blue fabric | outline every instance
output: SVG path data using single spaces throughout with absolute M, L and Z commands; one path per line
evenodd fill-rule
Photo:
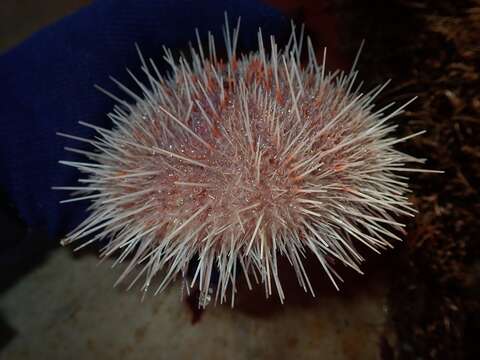
M 133 43 L 138 43 L 145 57 L 151 57 L 161 64 L 162 45 L 175 49 L 186 49 L 189 41 L 194 41 L 196 26 L 204 40 L 209 29 L 215 35 L 218 45 L 223 44 L 222 27 L 224 22 L 223 13 L 227 10 L 232 27 L 238 16 L 242 17 L 239 45 L 240 50 L 256 48 L 256 31 L 260 25 L 265 35 L 283 33 L 288 27 L 288 20 L 269 7 L 255 0 L 220 1 L 212 0 L 162 0 L 102 0 L 89 6 L 36 33 L 17 47 L 0 56 L 0 190 L 17 209 L 20 217 L 30 229 L 46 232 L 50 241 L 54 241 L 75 227 L 86 215 L 87 201 L 60 205 L 59 201 L 68 197 L 68 193 L 50 190 L 52 186 L 74 186 L 79 175 L 75 169 L 58 164 L 58 160 L 79 160 L 75 155 L 64 150 L 64 146 L 83 148 L 83 143 L 59 137 L 55 133 L 59 131 L 84 137 L 94 136 L 90 130 L 78 124 L 81 120 L 108 127 L 106 113 L 112 109 L 113 101 L 93 88 L 96 83 L 117 94 L 122 94 L 108 78 L 110 74 L 126 84 L 131 84 L 125 66 L 139 74 L 140 62 Z

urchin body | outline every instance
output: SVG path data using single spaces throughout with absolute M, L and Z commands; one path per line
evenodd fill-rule
M 198 286 L 204 295 L 210 290 L 212 272 L 217 271 L 216 298 L 222 303 L 230 293 L 232 307 L 236 290 L 237 276 L 242 273 L 250 287 L 250 275 L 264 284 L 267 296 L 276 291 L 280 299 L 284 299 L 277 259 L 285 256 L 294 268 L 301 286 L 314 294 L 302 261 L 308 251 L 315 256 L 335 286 L 339 277 L 332 267 L 332 258 L 361 273 L 358 265 L 364 260 L 355 248 L 360 244 L 377 252 L 390 246 L 391 241 L 401 239 L 395 234 L 404 227 L 395 217 L 415 213 L 405 196 L 408 186 L 401 172 L 415 169 L 406 168 L 405 163 L 422 161 L 393 149 L 394 144 L 405 139 L 396 139 L 390 136 L 395 127 L 387 121 L 402 112 L 403 106 L 385 116 L 385 108 L 373 111 L 373 101 L 384 85 L 362 95 L 354 83 L 357 73 L 354 68 L 347 74 L 325 72 L 325 63 L 318 65 L 311 43 L 307 40 L 308 62 L 303 68 L 300 63 L 303 34 L 297 39 L 294 31 L 287 47 L 280 51 L 271 36 L 267 52 L 259 32 L 259 51 L 242 56 L 236 54 L 237 28 L 230 37 L 228 25 L 225 32 L 227 59 L 223 61 L 216 56 L 213 38 L 209 35 L 208 48 L 191 49 L 192 61 L 176 60 L 167 49 L 164 57 L 173 70 L 168 77 L 161 76 L 153 62 L 142 59 L 142 69 L 149 81 L 144 85 L 132 74 L 143 94 L 139 95 L 117 83 L 135 100 L 133 104 L 113 96 L 119 103 L 109 115 L 115 125 L 111 130 L 95 127 L 99 135 L 94 141 L 66 135 L 89 143 L 96 149 L 91 152 L 82 151 L 92 162 L 62 162 L 76 167 L 90 176 L 81 180 L 85 187 L 64 187 L 59 189 L 78 190 L 80 196 L 66 201 L 88 200 L 92 202 L 90 216 L 65 238 L 63 244 L 86 239 L 82 246 L 106 238 L 108 242 L 101 252 L 102 258 L 118 253 L 117 263 L 129 258 L 129 263 L 119 282 L 134 269 L 138 272 L 132 283 L 144 278 L 143 289 L 147 290 L 155 276 L 162 270 L 163 280 L 156 290 L 161 291 L 177 274 L 185 277 L 190 260 L 198 260 L 188 287 Z

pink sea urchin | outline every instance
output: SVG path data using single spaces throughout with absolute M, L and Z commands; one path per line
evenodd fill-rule
M 405 167 L 406 163 L 424 161 L 395 150 L 392 146 L 420 133 L 398 139 L 390 136 L 395 127 L 388 121 L 402 112 L 407 103 L 385 115 L 391 104 L 374 111 L 374 100 L 388 82 L 366 93 L 360 93 L 361 84 L 354 87 L 357 72 L 354 65 L 349 73 L 325 71 L 325 53 L 322 64 L 318 64 L 311 42 L 307 39 L 308 64 L 300 65 L 304 31 L 299 36 L 294 30 L 286 47 L 280 51 L 272 36 L 266 52 L 261 31 L 258 35 L 258 51 L 240 57 L 236 51 L 239 27 L 231 35 L 227 24 L 224 31 L 227 56 L 225 61 L 217 57 L 213 38 L 209 33 L 208 50 L 203 48 L 197 32 L 198 47 L 191 49 L 191 62 L 182 57 L 177 61 L 167 49 L 164 58 L 172 68 L 168 76 L 160 75 L 153 60 L 146 61 L 139 52 L 147 84 L 130 74 L 141 90 L 142 96 L 116 82 L 134 100 L 133 104 L 104 91 L 119 102 L 109 116 L 114 124 L 111 130 L 84 123 L 98 132 L 96 139 L 86 139 L 64 134 L 60 135 L 89 143 L 95 148 L 91 152 L 69 149 L 87 156 L 88 162 L 60 162 L 77 168 L 89 176 L 79 180 L 83 186 L 57 187 L 62 190 L 76 190 L 76 197 L 65 201 L 91 200 L 91 215 L 63 240 L 63 244 L 89 238 L 81 247 L 104 238 L 108 240 L 100 255 L 106 258 L 118 252 L 117 264 L 129 256 L 129 264 L 118 281 L 138 267 L 138 273 L 131 284 L 144 277 L 143 290 L 147 290 L 155 276 L 163 269 L 163 281 L 155 288 L 158 293 L 179 273 L 191 287 L 197 286 L 204 295 L 210 292 L 212 272 L 217 272 L 215 299 L 225 302 L 229 293 L 233 307 L 238 273 L 243 274 L 250 287 L 252 275 L 264 284 L 267 297 L 275 290 L 282 302 L 284 298 L 277 262 L 278 257 L 286 257 L 296 272 L 300 285 L 314 294 L 302 260 L 308 251 L 315 256 L 336 288 L 339 277 L 328 259 L 334 259 L 357 271 L 363 259 L 356 247 L 361 244 L 376 252 L 391 246 L 391 240 L 400 240 L 396 233 L 404 227 L 395 217 L 414 213 L 405 194 L 408 188 L 405 178 L 399 175 L 406 171 L 428 171 Z M 187 268 L 192 259 L 197 260 L 192 279 L 186 280 Z

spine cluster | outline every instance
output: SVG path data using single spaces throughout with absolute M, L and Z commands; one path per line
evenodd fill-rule
M 109 116 L 114 125 L 112 130 L 81 122 L 98 133 L 94 140 L 61 133 L 65 137 L 88 143 L 92 150 L 66 149 L 84 155 L 89 160 L 82 162 L 64 161 L 60 163 L 79 169 L 85 175 L 76 186 L 56 187 L 61 190 L 75 191 L 75 197 L 62 202 L 85 200 L 91 201 L 90 216 L 67 236 L 61 243 L 82 242 L 79 248 L 103 239 L 109 239 L 101 252 L 102 259 L 117 254 L 115 264 L 128 260 L 128 265 L 119 278 L 119 282 L 135 270 L 130 286 L 142 279 L 141 289 L 147 292 L 159 272 L 163 278 L 155 287 L 155 293 L 160 292 L 179 274 L 190 288 L 198 286 L 205 300 L 212 292 L 216 301 L 225 302 L 229 298 L 233 307 L 239 276 L 243 277 L 250 288 L 254 282 L 263 283 L 267 297 L 275 291 L 282 302 L 285 298 L 277 261 L 283 256 L 290 262 L 302 287 L 315 295 L 303 263 L 307 254 L 314 255 L 335 287 L 341 279 L 332 265 L 339 262 L 361 273 L 359 265 L 364 259 L 356 248 L 362 245 L 377 253 L 391 246 L 405 226 L 396 218 L 404 215 L 413 216 L 415 212 L 407 198 L 408 186 L 405 171 L 424 171 L 405 165 L 424 161 L 395 150 L 394 145 L 420 133 L 397 139 L 392 134 L 396 126 L 389 121 L 401 113 L 409 102 L 388 112 L 395 104 L 374 110 L 374 100 L 389 82 L 364 93 L 356 82 L 355 62 L 350 72 L 327 72 L 325 68 L 326 50 L 319 65 L 310 39 L 294 29 L 285 48 L 279 49 L 272 35 L 267 42 L 258 31 L 258 51 L 239 56 L 236 49 L 239 31 L 238 24 L 231 35 L 227 21 L 224 32 L 227 56 L 225 60 L 217 57 L 214 37 L 209 33 L 207 46 L 203 45 L 197 32 L 197 46 L 190 49 L 190 57 L 175 59 L 170 50 L 165 49 L 164 59 L 172 69 L 167 76 L 161 75 L 153 60 L 145 59 L 140 52 L 144 82 L 129 71 L 139 90 L 130 89 L 112 79 L 131 99 L 127 101 L 105 90 L 100 89 L 118 102 Z M 299 64 L 305 41 L 308 58 L 306 65 Z M 195 264 L 192 279 L 186 276 L 189 265 Z

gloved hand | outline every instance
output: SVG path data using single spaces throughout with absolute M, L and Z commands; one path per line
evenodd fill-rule
M 223 45 L 222 29 L 225 9 L 233 26 L 238 16 L 242 16 L 239 47 L 245 49 L 253 49 L 256 45 L 256 33 L 260 25 L 264 34 L 275 33 L 288 26 L 288 21 L 269 7 L 254 0 L 228 1 L 207 0 L 200 1 L 105 0 L 98 1 L 36 34 L 14 49 L 0 57 L 1 88 L 0 117 L 2 124 L 0 128 L 0 185 L 19 212 L 22 219 L 31 227 L 45 228 L 51 237 L 58 237 L 74 227 L 84 215 L 85 204 L 59 205 L 59 201 L 68 195 L 50 189 L 53 185 L 64 186 L 74 183 L 79 174 L 73 169 L 58 164 L 58 160 L 75 158 L 62 148 L 67 145 L 82 146 L 54 134 L 59 131 L 85 137 L 93 136 L 90 130 L 78 124 L 81 120 L 103 126 L 108 126 L 106 114 L 113 107 L 113 101 L 92 88 L 95 83 L 116 93 L 114 84 L 108 79 L 110 74 L 126 84 L 131 83 L 125 68 L 129 68 L 140 73 L 140 61 L 133 43 L 138 43 L 145 57 L 151 57 L 162 68 L 163 45 L 173 49 L 187 49 L 189 41 L 195 41 L 195 27 L 205 36 L 210 29 L 215 36 L 217 45 Z
M 75 169 L 59 164 L 58 160 L 80 160 L 77 156 L 64 150 L 65 146 L 85 148 L 85 144 L 56 136 L 57 131 L 88 138 L 93 136 L 91 129 L 79 125 L 78 120 L 109 127 L 107 114 L 113 107 L 113 100 L 95 90 L 93 86 L 97 84 L 116 94 L 121 94 L 109 79 L 110 74 L 127 85 L 134 85 L 125 70 L 126 66 L 140 75 L 140 60 L 133 44 L 138 43 L 145 57 L 154 59 L 161 70 L 167 69 L 162 59 L 162 47 L 187 50 L 189 41 L 195 41 L 195 27 L 205 40 L 208 29 L 215 35 L 217 46 L 223 45 L 222 27 L 224 23 L 224 11 L 228 12 L 231 28 L 240 15 L 242 19 L 238 47 L 240 51 L 257 48 L 257 28 L 261 27 L 264 35 L 289 32 L 289 21 L 270 7 L 256 0 L 189 0 L 97 0 L 91 5 L 36 33 L 26 41 L 0 57 L 0 190 L 17 210 L 19 215 L 30 231 L 46 233 L 52 243 L 74 228 L 86 215 L 88 201 L 63 204 L 58 202 L 68 197 L 68 193 L 50 190 L 52 186 L 73 186 L 80 174 Z M 20 239 L 4 238 L 2 233 L 2 255 L 17 246 Z

